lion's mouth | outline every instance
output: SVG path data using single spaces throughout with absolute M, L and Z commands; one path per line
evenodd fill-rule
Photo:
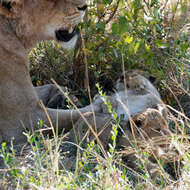
M 71 40 L 77 33 L 74 29 L 72 32 L 69 32 L 69 30 L 57 30 L 56 32 L 55 30 L 56 39 L 59 41 L 63 42 L 67 42 Z

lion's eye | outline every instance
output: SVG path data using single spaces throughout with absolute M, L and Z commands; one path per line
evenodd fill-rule
M 81 7 L 77 7 L 79 11 L 85 11 L 87 9 L 87 5 L 85 5 Z

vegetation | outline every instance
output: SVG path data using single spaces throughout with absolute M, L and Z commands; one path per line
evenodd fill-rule
M 138 170 L 129 167 L 122 158 L 122 154 L 116 147 L 116 139 L 120 132 L 120 121 L 116 114 L 107 100 L 105 102 L 116 121 L 113 127 L 112 140 L 107 151 L 94 141 L 83 146 L 79 144 L 75 145 L 63 140 L 67 138 L 65 134 L 48 137 L 43 135 L 41 131 L 31 132 L 26 132 L 29 145 L 18 151 L 15 146 L 7 147 L 6 143 L 2 143 L 0 153 L 1 158 L 5 162 L 0 174 L 0 190 L 2 185 L 10 189 L 95 189 L 170 189 L 189 189 L 190 165 L 190 156 L 188 151 L 190 147 L 189 138 L 189 118 L 190 114 L 189 93 L 189 66 L 190 58 L 189 50 L 190 46 L 187 14 L 190 8 L 187 0 L 181 0 L 169 10 L 162 1 L 154 0 L 90 0 L 88 13 L 77 29 L 82 32 L 74 52 L 67 52 L 54 42 L 42 42 L 30 52 L 29 57 L 31 64 L 31 76 L 33 84 L 37 86 L 51 82 L 51 78 L 55 79 L 58 83 L 71 89 L 84 105 L 89 103 L 87 81 L 89 81 L 91 95 L 94 96 L 98 90 L 104 99 L 106 94 L 95 88 L 97 82 L 105 92 L 112 90 L 114 82 L 124 70 L 137 69 L 146 71 L 157 80 L 155 84 L 159 90 L 164 101 L 170 110 L 169 125 L 173 135 L 168 143 L 178 152 L 181 160 L 167 164 L 163 160 L 157 159 L 159 174 L 156 179 L 150 174 L 148 165 L 150 154 L 146 149 L 141 149 L 134 144 L 134 148 L 137 159 Z M 73 150 L 73 154 L 67 154 L 68 150 Z M 88 69 L 89 76 L 84 73 Z M 39 127 L 44 123 L 40 120 Z M 168 177 L 168 172 L 173 178 Z

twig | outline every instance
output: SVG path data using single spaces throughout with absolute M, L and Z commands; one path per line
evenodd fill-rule
M 40 99 L 40 104 L 42 107 L 42 108 L 44 111 L 48 119 L 50 126 L 51 127 L 54 138 L 56 138 L 55 130 L 54 129 L 53 124 L 49 115 L 46 108 L 45 107 L 42 101 Z
M 88 126 L 95 137 L 103 152 L 105 157 L 107 158 L 107 154 L 106 151 L 105 151 L 103 146 L 97 134 L 89 123 L 85 117 L 80 111 L 77 107 L 68 96 L 56 82 L 54 79 L 51 79 L 51 80 L 56 86 L 64 95 L 69 101 L 72 105 L 79 113 L 82 118 L 87 125 Z M 94 111 L 93 106 L 91 106 L 91 107 L 94 113 Z
M 107 24 L 110 22 L 116 13 L 118 9 L 119 5 L 119 4 L 121 0 L 117 0 L 116 5 L 111 15 L 110 16 L 105 22 Z

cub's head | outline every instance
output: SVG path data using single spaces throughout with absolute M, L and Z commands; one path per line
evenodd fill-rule
M 66 48 L 72 48 L 76 42 L 77 36 L 76 32 L 74 28 L 81 20 L 84 15 L 85 11 L 87 7 L 86 0 L 0 0 L 0 19 L 4 18 L 8 20 L 11 29 L 25 47 L 26 48 L 30 48 L 40 41 L 45 40 L 56 40 L 63 43 Z
M 139 70 L 130 70 L 125 72 L 124 73 L 117 81 L 115 87 L 115 89 L 119 91 L 126 90 L 130 90 L 134 92 L 134 94 L 141 95 L 145 94 L 150 93 L 158 97 L 160 97 L 159 93 L 158 92 L 151 82 L 154 82 L 155 80 L 156 79 L 143 71 Z M 147 77 L 144 77 L 145 76 Z

